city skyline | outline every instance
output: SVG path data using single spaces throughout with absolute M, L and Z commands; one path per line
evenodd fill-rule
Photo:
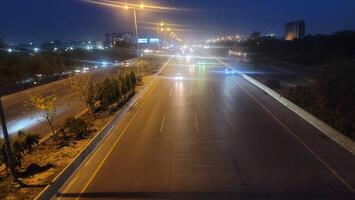
M 241 0 L 232 2 L 224 0 L 215 2 L 195 0 L 197 1 L 153 0 L 155 1 L 143 1 L 148 5 L 174 6 L 178 10 L 160 12 L 148 11 L 138 11 L 139 32 L 143 34 L 152 34 L 152 24 L 162 20 L 179 25 L 178 29 L 183 32 L 183 36 L 190 39 L 207 38 L 220 34 L 227 34 L 231 33 L 248 34 L 254 31 L 282 35 L 284 23 L 295 20 L 306 20 L 306 32 L 312 34 L 317 31 L 309 24 L 318 24 L 318 33 L 328 33 L 348 29 L 355 29 L 355 14 L 351 11 L 355 6 L 355 2 L 346 0 L 338 1 L 327 0 L 322 2 L 322 9 L 317 9 L 319 3 L 315 1 L 305 1 L 294 3 L 275 0 L 264 2 L 249 1 Z M 28 1 L 24 2 L 17 0 L 13 1 L 5 0 L 0 8 L 1 26 L 0 37 L 7 42 L 12 43 L 27 42 L 31 41 L 40 42 L 55 40 L 103 40 L 106 32 L 122 32 L 133 31 L 132 13 L 123 9 L 109 7 L 80 0 L 46 1 L 42 0 L 33 2 Z M 141 3 L 139 0 L 133 3 Z
M 0 0 L 0 199 L 198 199 L 355 199 L 355 11 L 355 0 L 95 0 Z

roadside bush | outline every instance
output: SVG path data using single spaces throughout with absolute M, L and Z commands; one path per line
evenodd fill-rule
M 76 139 L 81 139 L 86 137 L 88 133 L 88 125 L 83 119 L 72 117 L 68 117 L 65 122 L 65 126 L 70 132 L 74 134 Z
M 355 81 L 354 77 L 355 73 L 355 61 L 335 61 L 325 66 L 320 77 L 316 81 L 315 83 L 309 86 L 302 86 L 291 89 L 289 92 L 288 98 L 295 103 L 329 124 L 350 138 L 355 140 L 355 88 L 354 90 Z
M 68 136 L 66 132 L 65 127 L 63 127 L 59 129 L 58 132 L 58 136 L 60 136 L 56 139 L 58 139 L 58 145 L 57 143 L 58 148 L 61 148 L 65 146 L 69 145 L 69 141 L 70 137 Z
M 15 153 L 24 154 L 26 149 L 25 145 L 25 141 L 24 136 L 19 136 L 15 138 L 12 143 L 12 151 Z
M 38 134 L 30 133 L 28 134 L 26 134 L 24 140 L 24 144 L 26 148 L 29 152 L 31 152 L 34 146 L 38 145 L 39 141 L 40 138 Z
M 2 163 L 6 163 L 6 154 L 5 156 L 3 149 L 4 151 L 5 145 L 3 139 L 0 139 L 0 166 Z
M 34 146 L 37 145 L 38 145 L 39 141 L 40 138 L 38 134 L 30 133 L 26 133 L 23 131 L 19 131 L 17 136 L 15 137 L 14 137 L 12 145 L 12 150 L 16 153 L 24 154 L 26 152 L 24 151 L 28 151 L 31 152 Z
M 12 146 L 12 150 L 13 162 L 15 166 L 19 166 L 21 165 L 21 161 L 23 154 L 23 152 L 21 151 L 14 150 L 14 146 Z M 0 144 L 0 158 L 2 163 L 6 165 L 7 168 L 8 166 L 8 162 L 6 153 L 5 149 L 5 145 L 4 142 L 1 146 Z
M 151 64 L 146 60 L 142 58 L 137 62 L 137 67 L 140 72 L 151 72 Z
M 23 130 L 19 130 L 17 134 L 18 137 L 21 137 L 26 135 L 26 134 Z
M 267 86 L 272 89 L 276 89 L 280 88 L 280 81 L 273 78 L 271 79 L 269 79 L 265 82 L 266 86 Z
M 316 113 L 320 111 L 319 108 L 316 103 L 317 95 L 312 87 L 308 86 L 297 86 L 299 87 L 292 88 L 289 90 L 288 95 L 288 99 L 295 103 L 296 104 L 309 111 L 309 112 Z
M 143 83 L 143 73 L 142 72 L 138 72 L 136 77 L 137 81 L 137 85 L 141 86 Z

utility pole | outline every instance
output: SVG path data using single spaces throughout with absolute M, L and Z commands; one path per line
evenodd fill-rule
M 4 113 L 3 109 L 2 100 L 0 96 L 0 116 L 1 124 L 3 132 L 5 143 L 5 149 L 7 160 L 7 162 L 10 168 L 11 173 L 13 180 L 13 182 L 17 182 L 17 173 L 13 162 L 11 150 L 11 144 L 9 139 L 7 127 Z

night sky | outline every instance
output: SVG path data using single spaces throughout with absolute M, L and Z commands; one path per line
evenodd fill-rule
M 138 19 L 141 27 L 139 31 L 141 35 L 152 35 L 152 31 L 145 28 L 149 26 L 148 22 L 156 22 L 161 20 L 180 25 L 175 27 L 184 30 L 183 38 L 199 39 L 212 37 L 218 34 L 238 33 L 245 34 L 255 31 L 282 35 L 284 23 L 288 21 L 302 19 L 309 23 L 318 24 L 319 33 L 329 33 L 345 29 L 355 29 L 355 0 L 299 0 L 295 1 L 283 0 L 199 0 L 145 0 L 144 4 L 154 4 L 182 8 L 180 11 L 158 12 L 138 11 Z M 0 0 L 0 37 L 8 43 L 27 42 L 33 41 L 38 42 L 53 40 L 104 40 L 104 33 L 110 32 L 133 31 L 132 12 L 89 3 L 81 0 Z M 307 33 L 315 33 L 315 27 L 307 26 Z M 140 1 L 130 1 L 126 1 L 140 3 Z

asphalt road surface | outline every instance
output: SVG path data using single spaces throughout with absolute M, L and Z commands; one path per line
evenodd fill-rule
M 265 63 L 252 64 L 252 58 L 241 56 L 230 55 L 224 59 L 225 62 L 237 67 L 240 71 L 248 75 L 253 77 L 262 82 L 272 78 L 280 81 L 281 87 L 292 87 L 308 85 L 314 82 L 314 77 L 318 75 L 321 72 L 314 70 L 316 69 L 310 67 L 297 65 L 283 62 L 270 60 L 267 64 Z
M 73 92 L 67 84 L 66 79 L 47 84 L 34 88 L 33 88 L 3 97 L 3 104 L 8 127 L 9 134 L 14 134 L 21 130 L 28 132 L 38 133 L 43 136 L 51 132 L 50 128 L 41 116 L 41 113 L 36 111 L 32 108 L 25 106 L 25 103 L 28 99 L 30 94 L 40 94 L 44 96 L 50 95 L 55 93 L 58 98 L 58 107 L 54 123 L 54 127 L 58 127 L 62 125 L 68 116 L 75 116 L 84 111 L 85 107 L 82 103 L 74 101 L 73 98 Z
M 55 93 L 58 98 L 58 108 L 55 116 L 54 125 L 56 128 L 61 127 L 64 123 L 65 119 L 70 116 L 76 116 L 80 114 L 86 110 L 85 106 L 80 102 L 76 101 L 73 97 L 73 92 L 68 85 L 66 78 L 62 80 L 56 81 L 51 83 L 40 86 L 2 97 L 3 103 L 8 129 L 9 134 L 16 134 L 20 130 L 39 134 L 42 136 L 51 133 L 51 129 L 45 121 L 41 116 L 41 113 L 36 111 L 32 108 L 25 106 L 25 103 L 28 99 L 30 94 L 40 94 L 44 96 L 50 95 Z M 134 66 L 135 62 L 135 59 L 131 59 L 124 62 L 115 64 L 114 66 L 118 67 L 122 66 L 122 63 L 126 63 L 124 67 Z M 2 137 L 2 129 L 0 126 L 0 137 Z M 104 73 L 104 70 L 99 70 Z
M 80 168 L 67 182 L 56 197 L 64 199 L 255 199 L 352 199 L 355 186 L 355 160 L 353 155 L 326 137 L 316 129 L 246 80 L 237 75 L 225 75 L 223 65 L 211 57 L 188 60 L 181 58 L 174 58 L 159 77 L 155 79 L 149 91 L 123 119 L 90 157 L 84 162 Z M 183 75 L 183 81 L 174 77 L 179 73 Z

